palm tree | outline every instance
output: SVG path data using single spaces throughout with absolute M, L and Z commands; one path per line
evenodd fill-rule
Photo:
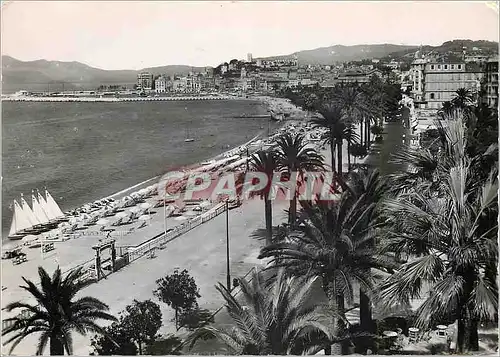
M 303 177 L 303 173 L 306 171 L 312 171 L 323 168 L 323 156 L 311 147 L 307 147 L 308 143 L 304 140 L 304 136 L 300 134 L 293 136 L 288 133 L 278 139 L 277 142 L 278 150 L 276 154 L 277 156 L 278 168 L 290 175 L 298 175 L 297 179 Z M 294 190 L 291 197 L 289 213 L 289 223 L 291 227 L 296 223 L 297 198 L 297 190 Z
M 347 142 L 348 160 L 348 167 L 350 167 L 350 148 L 351 144 L 356 143 L 359 137 L 354 130 L 354 124 L 362 122 L 364 116 L 370 113 L 370 112 L 366 104 L 367 103 L 363 93 L 358 86 L 343 86 L 345 87 L 340 87 L 336 94 L 336 100 L 338 104 L 343 110 L 348 120 L 346 134 L 344 138 Z
M 441 146 L 440 152 L 433 158 L 419 156 L 414 153 L 404 154 L 400 157 L 410 163 L 407 186 L 399 191 L 396 199 L 388 199 L 384 206 L 387 215 L 388 231 L 382 250 L 408 255 L 411 259 L 381 287 L 381 299 L 389 305 L 408 303 L 413 299 L 420 296 L 425 286 L 429 291 L 423 303 L 417 311 L 417 325 L 427 328 L 430 321 L 437 322 L 452 319 L 458 319 L 458 349 L 461 354 L 468 349 L 478 349 L 477 327 L 480 320 L 492 318 L 498 308 L 496 273 L 495 268 L 498 257 L 496 238 L 497 222 L 492 218 L 497 216 L 497 169 L 493 168 L 485 179 L 477 175 L 479 158 L 492 155 L 493 151 L 470 157 L 467 150 L 470 133 L 465 128 L 466 117 L 456 110 L 447 127 L 439 127 Z M 411 168 L 420 167 L 420 174 Z M 398 177 L 404 183 L 404 173 Z
M 318 110 L 322 117 L 312 119 L 313 125 L 317 128 L 327 129 L 323 137 L 326 143 L 330 145 L 332 171 L 335 171 L 335 148 L 337 148 L 337 172 L 339 176 L 342 176 L 342 145 L 344 138 L 349 137 L 352 129 L 348 126 L 349 120 L 340 106 L 336 104 L 326 104 Z
M 260 192 L 260 196 L 264 198 L 265 211 L 266 231 L 266 245 L 270 245 L 272 242 L 272 202 L 270 198 L 270 185 L 273 176 L 278 167 L 278 164 L 276 156 L 273 152 L 269 151 L 260 151 L 252 156 L 251 165 L 251 170 L 257 172 L 262 173 L 266 175 L 268 181 L 268 185 Z
M 364 213 L 360 218 L 359 224 L 365 232 L 375 229 L 384 225 L 385 222 L 381 219 L 380 208 L 380 203 L 385 196 L 389 192 L 389 187 L 386 180 L 381 178 L 378 170 L 371 170 L 367 172 L 351 172 L 349 182 L 355 197 L 357 198 L 356 206 L 365 209 Z M 363 288 L 360 288 L 360 323 L 362 331 L 371 332 L 375 332 L 372 317 L 372 303 L 370 297 L 366 293 Z M 370 239 L 367 243 L 367 248 L 376 249 L 375 239 Z M 394 268 L 396 265 L 385 264 L 382 268 Z
M 474 101 L 474 96 L 470 90 L 468 89 L 463 88 L 459 88 L 455 93 L 456 95 L 451 101 L 452 106 L 455 108 L 459 108 L 468 113 L 472 109 Z
M 33 333 L 41 333 L 36 351 L 37 356 L 42 354 L 48 341 L 50 344 L 50 355 L 63 355 L 65 350 L 68 354 L 72 354 L 72 331 L 74 330 L 81 334 L 89 332 L 106 333 L 94 320 L 100 319 L 116 321 L 115 317 L 107 313 L 108 306 L 96 298 L 90 297 L 84 297 L 74 300 L 76 294 L 91 283 L 82 279 L 83 271 L 79 268 L 72 271 L 63 279 L 60 268 L 56 269 L 51 278 L 43 268 L 39 266 L 38 270 L 41 290 L 32 281 L 22 278 L 27 285 L 19 286 L 30 293 L 37 300 L 38 306 L 22 302 L 9 303 L 4 309 L 9 312 L 15 309 L 22 309 L 23 314 L 3 320 L 13 322 L 13 324 L 2 331 L 2 336 L 14 333 L 4 344 L 13 343 L 10 350 L 10 354 L 22 340 Z
M 385 242 L 385 249 L 417 257 L 402 266 L 381 288 L 381 300 L 390 305 L 396 305 L 401 302 L 408 303 L 413 299 L 421 296 L 425 285 L 429 287 L 423 303 L 417 310 L 417 327 L 428 328 L 431 322 L 458 320 L 458 353 L 465 353 L 469 348 L 477 349 L 477 329 L 479 320 L 493 319 L 498 307 L 498 291 L 496 280 L 485 274 L 491 262 L 496 262 L 498 258 L 498 249 L 496 239 L 497 224 L 492 222 L 488 230 L 481 229 L 481 217 L 486 214 L 496 202 L 498 186 L 496 178 L 492 177 L 474 193 L 468 175 L 469 164 L 465 163 L 451 169 L 446 180 L 442 183 L 446 196 L 438 198 L 426 197 L 415 192 L 412 197 L 399 197 L 386 202 L 385 209 L 393 225 L 392 233 Z M 470 203 L 470 195 L 478 197 Z
M 191 349 L 199 338 L 217 338 L 227 346 L 232 354 L 239 355 L 277 355 L 309 353 L 313 354 L 319 351 L 324 342 L 334 338 L 322 321 L 328 320 L 328 315 L 331 315 L 325 307 L 311 303 L 311 288 L 315 279 L 301 279 L 286 277 L 283 271 L 278 272 L 274 280 L 266 282 L 261 272 L 254 271 L 250 283 L 240 277 L 239 282 L 243 296 L 240 303 L 221 283 L 215 286 L 225 300 L 227 310 L 236 325 L 230 330 L 223 330 L 208 326 L 202 327 L 189 336 L 185 343 Z M 316 341 L 310 339 L 310 335 L 316 335 Z
M 444 103 L 443 101 L 442 108 L 438 111 L 438 115 L 443 119 L 447 119 L 445 118 L 451 115 L 454 109 L 454 108 L 451 101 L 445 101 Z
M 369 296 L 373 290 L 376 276 L 371 272 L 371 268 L 381 269 L 394 266 L 389 260 L 376 254 L 373 249 L 374 231 L 371 227 L 366 228 L 366 218 L 370 216 L 375 208 L 374 204 L 367 205 L 367 197 L 356 197 L 348 191 L 343 191 L 338 201 L 331 202 L 319 201 L 315 204 L 304 201 L 300 202 L 307 218 L 297 230 L 289 235 L 287 241 L 271 245 L 262 249 L 259 258 L 265 258 L 272 257 L 276 267 L 284 267 L 289 274 L 296 276 L 317 276 L 323 278 L 323 287 L 332 310 L 344 316 L 345 312 L 345 301 L 353 305 L 353 284 L 356 283 Z M 332 322 L 335 329 L 335 335 L 341 335 L 345 328 L 345 319 L 334 318 Z

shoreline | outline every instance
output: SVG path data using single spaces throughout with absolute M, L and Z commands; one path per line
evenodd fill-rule
M 58 97 L 44 96 L 37 97 L 25 96 L 2 96 L 2 101 L 15 102 L 138 102 L 161 101 L 187 101 L 210 100 L 252 100 L 252 97 L 241 97 L 229 95 L 209 95 L 205 96 L 169 96 L 147 97 L 133 96 L 135 97 L 77 97 L 65 96 Z
M 281 124 L 267 135 L 266 128 L 262 130 L 250 140 L 220 153 L 214 156 L 206 158 L 198 162 L 183 165 L 182 168 L 186 171 L 190 171 L 195 169 L 201 167 L 203 162 L 221 160 L 227 156 L 238 155 L 238 151 L 243 152 L 251 143 L 260 139 L 265 140 L 276 135 L 283 126 L 285 126 L 288 121 L 282 121 Z M 86 204 L 95 202 L 107 198 L 112 198 L 118 200 L 148 186 L 156 183 L 163 176 L 172 171 L 167 169 L 164 173 L 135 184 L 122 190 L 103 197 L 98 197 L 91 201 L 66 209 L 65 212 L 69 212 L 82 207 Z M 263 96 L 245 98 L 245 99 L 257 101 L 269 108 L 270 106 L 279 104 L 283 105 L 286 100 L 282 98 L 278 98 Z M 6 236 L 2 236 L 2 249 L 11 249 L 18 245 L 23 240 L 11 240 Z

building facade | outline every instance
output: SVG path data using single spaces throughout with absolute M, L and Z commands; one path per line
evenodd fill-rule
M 148 72 L 142 72 L 138 74 L 137 79 L 137 89 L 140 90 L 152 90 L 154 86 L 153 74 L 152 74 Z
M 464 62 L 453 62 L 449 63 L 445 62 L 429 62 L 425 64 L 423 85 L 424 89 L 424 99 L 426 109 L 441 109 L 443 102 L 450 101 L 456 96 L 456 91 L 461 88 L 465 88 L 477 96 L 480 90 L 480 84 L 484 74 L 481 67 L 475 63 L 467 64 Z
M 499 69 L 498 56 L 489 59 L 486 64 L 485 71 L 484 85 L 483 92 L 484 90 L 483 98 L 483 102 L 489 107 L 494 109 L 498 108 L 498 85 Z
M 155 81 L 155 92 L 158 93 L 166 93 L 167 91 L 167 79 L 163 76 L 159 76 Z
M 415 106 L 419 107 L 423 104 L 424 98 L 424 72 L 426 63 L 426 59 L 420 58 L 419 54 L 416 54 L 416 58 L 411 65 L 410 74 L 412 85 L 412 89 L 411 93 L 414 100 Z

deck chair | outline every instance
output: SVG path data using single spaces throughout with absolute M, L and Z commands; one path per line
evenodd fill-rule
M 123 218 L 120 218 L 111 225 L 116 226 L 118 226 L 122 224 L 123 224 Z

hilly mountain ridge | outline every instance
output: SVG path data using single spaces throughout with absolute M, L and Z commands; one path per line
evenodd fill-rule
M 148 71 L 156 75 L 165 74 L 170 76 L 176 74 L 183 75 L 191 71 L 198 72 L 202 71 L 207 67 L 194 67 L 186 65 L 172 65 L 146 68 L 138 71 L 134 70 L 106 70 L 92 67 L 79 62 L 70 62 L 39 60 L 31 61 L 21 61 L 9 56 L 2 56 L 2 93 L 12 93 L 19 90 L 41 91 L 80 90 L 92 90 L 102 85 L 119 85 L 131 88 L 136 82 L 137 74 L 142 71 Z M 330 65 L 335 63 L 375 58 L 393 59 L 411 61 L 413 54 L 421 46 L 387 44 L 375 44 L 371 45 L 359 45 L 349 46 L 337 45 L 296 52 L 288 55 L 284 55 L 260 58 L 261 59 L 296 58 L 300 64 L 325 65 Z M 460 52 L 464 46 L 469 52 L 474 47 L 479 48 L 481 53 L 489 54 L 498 53 L 498 43 L 489 41 L 454 40 L 446 42 L 439 46 L 422 46 L 424 52 L 434 51 L 440 53 L 452 51 Z

